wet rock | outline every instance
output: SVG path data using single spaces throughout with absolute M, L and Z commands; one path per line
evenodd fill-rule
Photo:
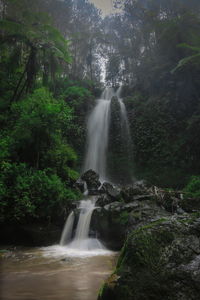
M 181 208 L 187 212 L 191 213 L 192 212 L 199 211 L 200 209 L 200 199 L 196 198 L 197 199 L 193 198 L 186 198 L 180 202 L 180 206 L 183 207 Z
M 121 211 L 122 206 L 123 208 L 123 203 L 117 202 L 116 202 L 117 201 L 113 202 L 105 206 L 104 205 L 104 210 L 109 211 Z
M 104 182 L 99 190 L 102 193 L 106 193 L 113 199 L 119 199 L 120 195 L 120 189 L 116 187 L 114 187 L 111 183 L 105 182 Z
M 133 199 L 137 201 L 139 201 L 148 200 L 152 198 L 152 195 L 135 195 L 137 196 L 133 196 Z
M 99 238 L 104 241 L 107 247 L 114 250 L 118 250 L 122 247 L 128 232 L 129 232 L 130 228 L 138 228 L 143 225 L 148 224 L 152 220 L 156 220 L 156 217 L 163 218 L 169 215 L 166 211 L 158 206 L 155 201 L 149 200 L 143 201 L 134 201 L 129 203 L 125 203 L 117 201 L 112 202 L 107 204 L 106 205 L 95 210 L 92 217 L 92 224 L 93 230 L 99 233 Z
M 178 215 L 150 222 L 144 226 L 140 226 L 135 230 L 131 230 L 127 240 L 121 252 L 118 262 L 116 270 L 103 286 L 99 294 L 98 300 L 108 300 L 112 299 L 119 300 L 123 299 L 130 300 L 142 299 L 167 300 L 171 299 L 176 300 L 198 300 L 200 293 L 200 244 L 199 235 L 195 235 L 195 227 L 199 228 L 199 218 L 192 215 L 178 216 Z
M 75 182 L 74 187 L 78 189 L 79 189 L 80 192 L 84 193 L 85 187 L 85 181 L 84 181 L 80 178 Z
M 85 181 L 87 183 L 87 187 L 89 191 L 98 191 L 98 190 L 101 185 L 101 184 L 99 180 L 99 176 L 96 172 L 92 170 L 90 170 L 86 171 L 81 177 L 81 180 Z
M 146 196 L 148 194 L 148 190 L 144 183 L 139 181 L 140 182 L 136 182 L 133 186 L 123 188 L 121 192 L 121 195 L 124 201 L 125 202 L 127 203 L 132 201 L 136 198 L 140 196 Z M 142 197 L 141 198 L 142 200 Z
M 101 195 L 98 199 L 96 203 L 97 208 L 98 206 L 103 207 L 106 205 L 110 204 L 113 200 L 112 199 L 109 195 L 105 194 Z

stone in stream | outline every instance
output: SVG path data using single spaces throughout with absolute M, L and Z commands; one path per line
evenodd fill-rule
M 101 186 L 101 182 L 99 180 L 99 175 L 94 171 L 90 169 L 91 170 L 86 171 L 81 177 L 82 180 L 86 182 L 88 190 L 91 191 L 98 191 L 99 187 Z

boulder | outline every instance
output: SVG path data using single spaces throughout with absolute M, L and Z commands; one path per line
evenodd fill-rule
M 124 202 L 128 203 L 134 200 L 134 197 L 143 196 L 143 197 L 149 194 L 148 189 L 140 182 L 136 182 L 134 185 L 126 187 L 121 190 L 121 196 L 124 201 Z
M 132 229 L 148 224 L 149 222 L 157 220 L 157 218 L 163 218 L 169 216 L 169 213 L 157 205 L 155 201 L 149 200 L 143 201 L 134 201 L 129 203 L 125 203 L 117 201 L 112 202 L 107 204 L 103 207 L 96 209 L 93 214 L 91 226 L 94 231 L 98 232 L 98 237 L 104 241 L 105 245 L 109 248 L 114 250 L 118 250 L 122 247 L 128 232 Z
M 100 290 L 98 300 L 108 300 L 112 299 L 119 300 L 123 299 L 130 300 L 144 300 L 148 299 L 161 300 L 167 300 L 171 299 L 178 300 L 198 300 L 200 293 L 200 251 L 199 228 L 200 221 L 198 216 L 190 215 L 186 214 L 185 216 L 171 216 L 150 222 L 146 226 L 141 226 L 135 230 L 131 230 L 126 241 L 119 258 L 116 270 L 108 279 Z
M 92 191 L 98 191 L 99 187 L 101 186 L 101 182 L 99 180 L 99 176 L 96 172 L 92 170 L 90 170 L 86 171 L 81 177 L 81 180 L 85 181 L 87 183 L 87 187 L 90 193 L 91 190 Z
M 105 193 L 109 195 L 111 198 L 117 200 L 115 199 L 119 199 L 120 195 L 120 189 L 118 187 L 114 187 L 111 183 L 105 182 L 104 182 L 99 190 L 101 193 Z
M 110 204 L 113 200 L 112 199 L 109 195 L 105 194 L 104 194 L 100 196 L 99 195 L 97 202 L 96 200 L 96 204 L 97 208 L 98 206 L 103 207 L 106 205 Z

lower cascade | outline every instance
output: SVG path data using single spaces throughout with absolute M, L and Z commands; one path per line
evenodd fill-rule
M 61 237 L 60 244 L 62 246 L 66 246 L 71 249 L 76 249 L 90 251 L 88 250 L 101 249 L 105 249 L 105 248 L 100 241 L 96 238 L 90 238 L 89 235 L 90 225 L 92 214 L 95 208 L 96 198 L 95 196 L 89 199 L 80 201 L 80 203 L 78 209 L 80 210 L 79 217 L 75 233 L 73 240 L 72 238 L 74 221 L 75 220 L 74 216 L 74 212 L 72 212 L 69 216 L 67 220 Z

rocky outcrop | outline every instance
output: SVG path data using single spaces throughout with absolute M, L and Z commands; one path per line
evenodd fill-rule
M 108 195 L 112 199 L 116 200 L 120 198 L 121 189 L 116 186 L 114 186 L 110 183 L 106 182 L 104 182 L 100 188 L 99 191 L 100 193 L 104 193 Z
M 200 219 L 199 214 L 195 215 L 190 215 L 186 214 L 181 216 L 173 216 L 167 217 L 154 221 L 150 222 L 145 226 L 140 226 L 136 229 L 131 231 L 121 252 L 115 272 L 106 282 L 99 293 L 99 300 L 119 300 L 123 299 L 130 300 L 145 300 L 147 299 L 158 300 L 162 299 L 167 300 L 197 300 L 200 296 Z
M 155 200 L 145 199 L 141 200 L 137 200 L 127 203 L 117 201 L 109 203 L 95 210 L 92 217 L 92 222 L 91 226 L 98 234 L 98 238 L 102 240 L 108 248 L 115 250 L 119 250 L 123 245 L 127 235 L 131 229 L 135 229 L 139 227 L 161 218 L 169 216 L 168 212 L 160 207 L 156 204 Z
M 99 180 L 99 176 L 96 172 L 92 170 L 90 170 L 86 171 L 81 177 L 81 180 L 85 181 L 87 185 L 87 187 L 90 193 L 92 194 L 92 192 L 96 194 L 97 192 L 98 194 L 98 190 L 101 185 L 101 182 Z

